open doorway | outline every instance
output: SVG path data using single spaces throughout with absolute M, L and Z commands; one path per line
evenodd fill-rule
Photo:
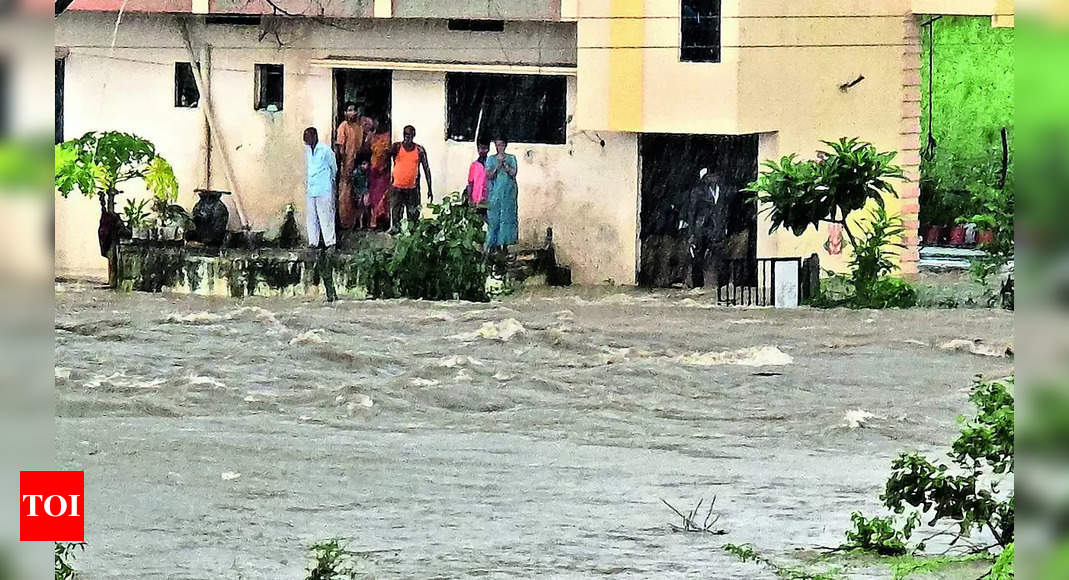
M 723 286 L 728 279 L 734 285 L 754 284 L 757 275 L 756 248 L 756 204 L 748 200 L 743 188 L 757 176 L 758 135 L 685 135 L 647 134 L 640 138 L 641 169 L 640 258 L 639 282 L 643 285 L 657 287 L 686 286 Z M 715 244 L 716 272 L 711 273 L 693 258 L 692 244 L 716 221 L 724 231 L 716 236 L 722 243 Z M 717 183 L 717 218 L 695 218 L 702 211 L 696 211 L 697 197 L 705 193 L 702 189 L 706 183 Z M 716 276 L 716 281 L 705 279 Z
M 392 94 L 392 70 L 368 70 L 334 69 L 335 104 L 333 126 L 337 127 L 343 119 L 345 104 L 351 102 L 364 107 L 366 115 L 377 121 L 382 129 L 389 129 Z

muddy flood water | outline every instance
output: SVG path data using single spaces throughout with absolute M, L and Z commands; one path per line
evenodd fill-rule
M 530 294 L 490 304 L 344 301 L 331 306 L 312 299 L 220 299 L 106 292 L 87 285 L 59 284 L 56 289 L 56 362 L 58 454 L 61 469 L 85 469 L 87 551 L 76 561 L 85 578 L 303 579 L 308 545 L 323 538 L 346 537 L 371 578 L 772 578 L 766 568 L 738 562 L 720 548 L 725 543 L 751 543 L 764 556 L 790 563 L 801 548 L 839 545 L 853 509 L 879 513 L 878 497 L 893 457 L 904 450 L 943 448 L 956 432 L 955 417 L 969 410 L 966 392 L 975 373 L 995 378 L 1012 372 L 1013 359 L 939 347 L 956 338 L 1005 345 L 1013 340 L 1013 314 L 991 310 L 830 311 L 710 308 L 701 294 L 609 290 Z M 683 507 L 716 496 L 723 536 L 673 532 L 667 524 L 678 520 L 659 500 Z M 858 569 L 855 577 L 887 577 L 887 571 Z

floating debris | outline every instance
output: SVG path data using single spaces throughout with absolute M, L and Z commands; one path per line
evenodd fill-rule
M 306 344 L 311 344 L 326 343 L 327 341 L 321 334 L 325 331 L 322 329 L 313 329 L 299 334 L 290 340 L 289 345 Z
M 848 410 L 845 414 L 844 418 L 845 422 L 843 426 L 853 429 L 865 427 L 867 422 L 872 419 L 877 419 L 878 417 L 872 413 L 861 409 L 857 409 L 853 410 Z
M 939 346 L 940 350 L 959 352 L 964 352 L 982 356 L 1001 358 L 1013 355 L 1013 349 L 1012 345 L 1000 345 L 986 344 L 980 339 L 967 340 L 963 339 L 954 339 Z
M 746 366 L 781 366 L 793 363 L 793 358 L 776 347 L 767 345 L 731 351 L 699 353 L 684 355 L 676 358 L 677 361 L 687 365 L 702 366 L 735 365 Z

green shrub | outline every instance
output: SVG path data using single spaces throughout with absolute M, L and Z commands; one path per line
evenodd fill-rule
M 857 307 L 862 308 L 908 308 L 916 306 L 918 301 L 918 293 L 915 287 L 908 281 L 900 278 L 890 277 L 881 277 L 869 286 L 869 293 L 867 301 L 863 303 L 858 298 Z
M 875 517 L 868 519 L 858 512 L 854 512 L 851 516 L 854 527 L 846 532 L 846 542 L 843 546 L 844 549 L 855 549 L 874 553 L 886 556 L 894 556 L 905 555 L 911 551 L 907 545 L 914 529 L 920 524 L 920 514 L 914 512 L 906 520 L 901 527 L 896 526 L 895 517 Z M 923 549 L 923 544 L 916 549 Z
M 853 252 L 849 263 L 851 271 L 850 277 L 857 303 L 865 308 L 874 303 L 876 286 L 883 277 L 894 271 L 897 267 L 893 259 L 896 255 L 892 248 L 904 248 L 902 241 L 903 228 L 901 217 L 888 215 L 883 206 L 873 209 L 868 221 L 860 226 L 860 237 L 853 242 Z
M 1015 555 L 1015 544 L 1010 542 L 1004 549 L 990 570 L 988 577 L 992 580 L 1008 580 L 1015 577 L 1014 571 Z
M 307 571 L 306 580 L 355 580 L 359 575 L 354 554 L 348 550 L 346 545 L 341 539 L 330 539 L 317 542 L 310 549 L 311 562 Z
M 867 285 L 866 298 L 862 299 L 856 295 L 854 282 L 849 276 L 833 273 L 821 280 L 820 291 L 805 303 L 813 308 L 833 308 L 840 307 L 861 309 L 862 308 L 907 308 L 916 306 L 918 302 L 918 291 L 912 283 L 903 279 L 885 276 Z
M 418 299 L 488 301 L 487 286 L 488 269 L 484 255 L 485 235 L 482 219 L 474 207 L 461 202 L 458 194 L 451 194 L 442 203 L 429 205 L 434 218 L 418 220 L 414 226 L 404 223 L 400 234 L 395 235 L 392 250 L 369 250 L 361 253 L 355 262 L 356 277 L 368 290 L 369 295 L 378 298 L 404 297 Z
M 908 506 L 933 516 L 927 525 L 933 526 L 943 519 L 957 523 L 957 537 L 967 537 L 976 530 L 987 529 L 1001 546 L 1007 546 L 1014 541 L 1014 493 L 1000 494 L 999 487 L 1006 474 L 1012 474 L 1014 469 L 1014 399 L 1011 391 L 1014 383 L 1012 377 L 1004 381 L 975 382 L 970 399 L 977 407 L 976 417 L 964 422 L 959 436 L 947 456 L 953 460 L 955 470 L 945 463 L 934 463 L 917 453 L 903 454 L 892 462 L 892 472 L 881 498 L 885 506 L 897 513 L 902 513 Z

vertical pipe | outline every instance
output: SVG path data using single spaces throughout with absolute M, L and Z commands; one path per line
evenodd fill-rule
M 201 96 L 202 100 L 211 100 L 211 49 L 209 44 L 205 42 L 200 49 L 200 68 L 203 94 Z M 202 130 L 203 130 L 205 151 L 203 189 L 212 189 L 212 138 L 211 127 L 206 116 L 204 116 Z M 197 66 L 195 62 L 193 66 Z

